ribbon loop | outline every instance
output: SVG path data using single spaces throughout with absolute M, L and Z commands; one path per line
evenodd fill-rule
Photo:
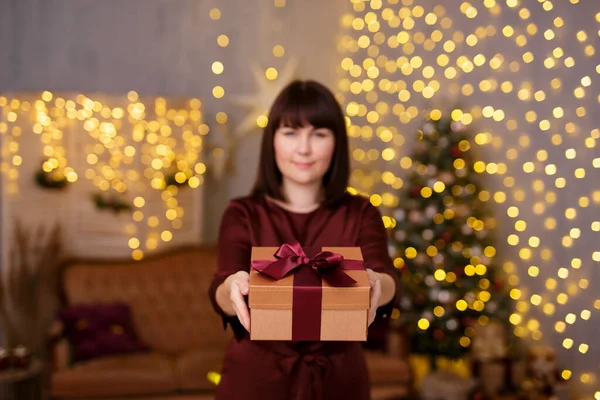
M 274 255 L 275 260 L 253 260 L 251 264 L 252 268 L 274 279 L 279 280 L 298 268 L 305 267 L 310 267 L 313 272 L 332 286 L 341 287 L 346 287 L 351 286 L 357 282 L 343 271 L 343 269 L 355 269 L 354 260 L 344 260 L 344 257 L 340 254 L 328 251 L 322 251 L 310 258 L 306 254 L 298 242 L 293 242 L 284 244 L 278 248 Z

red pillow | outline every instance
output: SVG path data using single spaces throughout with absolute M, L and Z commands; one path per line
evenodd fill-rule
M 60 310 L 58 315 L 64 326 L 65 333 L 72 347 L 75 361 L 80 361 L 103 356 L 147 351 L 151 349 L 138 338 L 131 316 L 129 305 L 118 303 L 110 304 L 77 305 Z

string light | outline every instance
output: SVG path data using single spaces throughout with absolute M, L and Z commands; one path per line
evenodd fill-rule
M 22 164 L 22 157 L 20 154 L 19 138 L 22 133 L 22 129 L 16 123 L 19 117 L 19 110 L 24 109 L 26 110 L 30 108 L 30 103 L 23 103 L 17 99 L 8 99 L 5 97 L 0 97 L 0 106 L 2 107 L 3 121 L 0 122 L 0 134 L 5 135 L 4 144 L 2 151 L 2 157 L 1 170 L 5 175 L 7 179 L 7 194 L 12 195 L 19 193 L 19 187 L 18 183 L 19 173 L 18 167 Z
M 224 71 L 224 66 L 222 62 L 218 61 L 213 61 L 211 68 L 212 73 L 216 75 L 221 75 Z M 215 85 L 212 91 L 213 97 L 217 99 L 221 99 L 225 96 L 225 91 L 223 87 L 219 85 Z M 217 44 L 223 48 L 228 46 L 230 41 L 228 35 L 222 34 L 217 37 Z M 221 19 L 222 15 L 221 10 L 217 8 L 214 8 L 209 11 L 209 16 L 213 21 L 217 21 Z M 218 82 L 216 79 L 213 81 Z
M 66 150 L 62 144 L 64 135 L 63 130 L 68 126 L 68 118 L 63 107 L 65 103 L 64 99 L 58 98 L 53 102 L 57 105 L 49 109 L 48 106 L 53 100 L 53 94 L 48 91 L 44 91 L 41 96 L 41 100 L 37 100 L 34 105 L 35 111 L 35 122 L 33 128 L 34 133 L 38 134 L 43 145 L 44 145 L 43 152 L 46 159 L 41 168 L 47 173 L 54 173 L 57 179 L 65 178 L 69 182 L 74 183 L 79 177 L 72 167 L 68 166 L 66 155 Z
M 411 143 L 413 135 L 431 104 L 448 104 L 448 97 L 463 97 L 465 107 L 462 112 L 470 116 L 480 129 L 487 129 L 494 133 L 477 132 L 474 141 L 492 161 L 476 165 L 476 171 L 489 176 L 490 199 L 513 220 L 511 228 L 501 230 L 509 247 L 504 255 L 508 282 L 517 282 L 523 295 L 535 287 L 538 294 L 528 294 L 519 302 L 512 321 L 516 335 L 541 339 L 546 331 L 553 329 L 567 350 L 595 359 L 594 348 L 577 338 L 558 322 L 566 316 L 562 307 L 575 307 L 574 297 L 589 295 L 590 282 L 572 273 L 574 269 L 587 271 L 600 261 L 600 247 L 584 255 L 576 242 L 599 243 L 591 235 L 600 231 L 600 221 L 583 221 L 582 210 L 600 205 L 600 191 L 593 189 L 600 167 L 600 159 L 589 156 L 589 151 L 595 151 L 600 132 L 591 121 L 589 109 L 600 101 L 595 77 L 600 70 L 592 58 L 596 52 L 588 30 L 572 19 L 571 14 L 547 0 L 537 2 L 509 1 L 459 2 L 455 5 L 422 6 L 411 0 L 365 1 L 351 0 L 353 11 L 341 17 L 341 25 L 347 30 L 338 43 L 340 54 L 338 98 L 343 104 L 348 118 L 354 168 L 349 191 L 370 197 L 373 203 L 391 209 L 398 205 L 397 190 L 412 163 L 401 146 L 407 141 Z M 488 13 L 493 16 L 511 12 L 518 16 L 511 25 L 481 26 Z M 588 303 L 583 310 L 570 309 L 572 315 L 583 315 L 581 319 L 570 318 L 575 326 L 592 319 L 600 301 L 596 300 L 593 308 Z M 546 83 L 529 78 L 529 72 L 539 69 L 550 76 Z M 547 23 L 534 19 L 537 7 L 552 16 Z M 542 37 L 541 45 L 531 49 L 527 43 L 534 37 Z M 392 216 L 384 215 L 385 227 L 393 228 L 396 222 Z M 560 234 L 560 250 L 547 239 Z M 583 373 L 579 379 L 593 382 L 594 374 Z M 545 318 L 534 318 L 536 306 L 541 308 Z M 558 40 L 575 42 L 573 46 L 561 47 Z M 566 86 L 572 75 L 578 76 L 573 87 Z M 555 264 L 563 256 L 567 258 L 567 266 Z M 489 48 L 502 49 L 503 53 L 489 54 Z M 564 155 L 561 161 L 555 155 L 557 151 Z M 569 38 L 566 28 L 575 29 Z M 421 195 L 426 198 L 430 192 L 421 190 Z M 559 306 L 548 301 L 555 297 Z M 391 142 L 395 151 L 386 150 Z M 575 186 L 577 181 L 591 183 Z M 566 107 L 576 101 L 578 107 Z M 532 150 L 536 156 L 527 159 Z M 394 262 L 400 268 L 404 262 Z
M 165 98 L 154 98 L 152 107 L 141 101 L 136 92 L 129 92 L 124 107 L 113 107 L 81 94 L 72 99 L 57 96 L 49 91 L 41 93 L 41 98 L 32 103 L 15 99 L 0 98 L 0 105 L 4 118 L 0 125 L 0 134 L 11 133 L 2 150 L 3 160 L 2 171 L 9 178 L 8 193 L 18 193 L 18 167 L 23 162 L 19 153 L 19 140 L 23 126 L 31 125 L 30 131 L 40 136 L 46 161 L 43 166 L 46 173 L 59 169 L 69 182 L 77 182 L 78 173 L 67 164 L 66 150 L 62 143 L 65 130 L 75 132 L 82 128 L 92 138 L 84 145 L 85 165 L 83 174 L 100 192 L 116 194 L 133 205 L 132 216 L 133 222 L 124 228 L 129 237 L 128 244 L 132 251 L 132 258 L 138 260 L 144 257 L 144 253 L 158 248 L 160 240 L 167 242 L 173 239 L 173 231 L 183 227 L 184 210 L 177 195 L 183 190 L 192 190 L 203 184 L 206 167 L 201 158 L 204 137 L 208 132 L 208 126 L 204 124 L 200 99 L 188 99 L 183 108 L 169 107 Z M 165 205 L 161 216 L 154 207 L 148 208 L 148 202 L 155 197 L 151 191 L 158 191 L 158 197 Z

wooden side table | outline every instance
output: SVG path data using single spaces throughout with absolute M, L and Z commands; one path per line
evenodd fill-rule
M 27 369 L 11 369 L 0 372 L 0 400 L 38 400 L 42 399 L 42 364 L 40 360 L 34 358 Z

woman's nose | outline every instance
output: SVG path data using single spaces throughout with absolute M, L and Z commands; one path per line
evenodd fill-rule
M 301 135 L 298 141 L 298 145 L 297 148 L 298 153 L 303 154 L 303 155 L 310 154 L 311 150 L 310 136 L 306 135 Z

